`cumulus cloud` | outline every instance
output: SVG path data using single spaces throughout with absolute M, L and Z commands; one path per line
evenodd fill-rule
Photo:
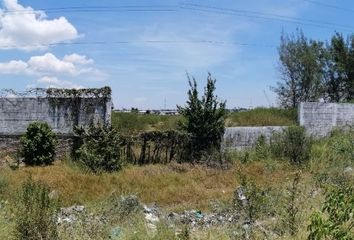
M 13 60 L 13 61 L 2 63 L 0 63 L 0 73 L 7 74 L 17 74 L 26 73 L 26 72 L 28 69 L 28 64 L 25 62 L 21 60 Z
M 85 65 L 92 64 L 94 63 L 93 59 L 89 59 L 85 56 L 77 54 L 73 53 L 75 54 L 67 55 L 65 55 L 63 59 L 64 61 L 69 62 L 76 64 Z
M 28 64 L 29 69 L 36 73 L 46 73 L 50 72 L 55 73 L 59 73 L 73 75 L 77 75 L 79 74 L 79 70 L 73 63 L 58 59 L 58 58 L 51 53 L 47 53 L 41 56 L 34 56 L 29 59 Z
M 50 53 L 46 53 L 43 55 L 33 56 L 26 62 L 19 60 L 14 60 L 7 62 L 0 62 L 0 74 L 17 74 L 38 75 L 59 74 L 63 75 L 76 76 L 84 74 L 96 75 L 97 76 L 101 76 L 104 74 L 99 70 L 92 66 L 94 61 L 90 59 L 83 55 L 74 54 L 70 55 L 67 55 L 62 59 L 57 58 L 54 54 Z
M 107 76 L 100 70 L 93 66 L 94 62 L 93 60 L 83 55 L 76 54 L 66 55 L 61 59 L 50 53 L 45 53 L 44 55 L 32 56 L 28 61 L 18 60 L 14 60 L 6 62 L 0 62 L 0 74 L 15 75 L 21 75 L 38 78 L 37 83 L 44 85 L 48 87 L 82 88 L 82 86 L 74 83 L 77 79 L 94 80 L 105 80 Z M 61 79 L 66 79 L 70 79 L 71 81 Z
M 83 86 L 73 83 L 69 81 L 64 80 L 60 80 L 56 77 L 45 76 L 40 78 L 36 81 L 38 82 L 36 83 L 43 84 L 48 87 L 55 88 L 77 88 L 75 89 L 83 88 Z
M 45 45 L 58 43 L 60 42 L 73 40 L 79 37 L 78 32 L 74 26 L 64 17 L 61 17 L 49 20 L 44 11 L 37 11 L 29 7 L 25 7 L 19 4 L 17 0 L 3 0 L 4 9 L 0 9 L 0 49 L 18 49 L 29 50 L 42 49 L 46 48 Z

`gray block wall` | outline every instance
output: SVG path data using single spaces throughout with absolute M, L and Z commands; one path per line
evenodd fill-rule
M 346 128 L 354 125 L 354 104 L 346 103 L 330 103 L 308 102 L 302 102 L 299 107 L 299 121 L 301 126 L 304 126 L 308 134 L 317 137 L 322 137 L 326 136 L 335 128 Z
M 49 97 L 45 98 L 37 97 L 19 98 L 0 98 L 0 135 L 19 135 L 24 133 L 29 123 L 36 121 L 40 121 L 47 122 L 57 134 L 66 134 L 71 135 L 73 132 L 73 128 L 75 125 L 80 126 L 86 126 L 92 123 L 100 122 L 107 125 L 110 125 L 112 103 L 110 98 L 87 98 L 85 97 L 74 100 L 71 98 Z
M 275 132 L 279 132 L 283 131 L 286 127 L 282 126 L 267 126 L 263 127 L 229 127 L 225 129 L 222 146 L 224 150 L 240 150 L 254 146 L 258 138 L 262 135 L 266 138 L 266 141 L 269 141 L 271 137 Z

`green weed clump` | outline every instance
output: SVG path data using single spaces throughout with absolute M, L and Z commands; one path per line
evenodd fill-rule
M 37 240 L 35 239 L 52 240 L 59 239 L 56 223 L 56 217 L 58 204 L 56 200 L 51 199 L 49 196 L 50 190 L 48 186 L 44 184 L 35 182 L 29 178 L 22 186 L 18 193 L 15 212 L 15 230 L 14 235 L 15 239 L 24 240 Z
M 337 186 L 335 187 L 327 193 L 324 203 L 320 212 L 317 211 L 312 214 L 311 218 L 311 222 L 308 228 L 310 233 L 308 237 L 309 240 L 334 239 L 354 239 L 354 234 L 352 228 L 354 224 L 353 213 L 354 215 L 354 189 L 351 185 L 345 184 L 347 185 Z
M 54 133 L 48 124 L 43 122 L 33 122 L 28 125 L 27 130 L 25 134 L 21 139 L 22 147 L 22 154 L 24 158 L 24 162 L 28 165 L 47 165 L 53 163 L 55 155 L 56 137 Z

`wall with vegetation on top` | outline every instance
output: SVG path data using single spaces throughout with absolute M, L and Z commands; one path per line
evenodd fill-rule
M 78 98 L 60 97 L 8 97 L 0 98 L 0 135 L 16 135 L 24 133 L 29 123 L 35 121 L 41 121 L 46 122 L 53 128 L 54 132 L 61 134 L 72 134 L 74 125 L 85 126 L 93 122 L 101 122 L 105 124 L 110 124 L 111 120 L 111 106 L 112 108 L 111 98 L 98 98 L 82 97 Z

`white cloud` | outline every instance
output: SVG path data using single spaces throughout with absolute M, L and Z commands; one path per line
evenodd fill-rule
M 41 56 L 34 56 L 29 59 L 28 64 L 29 70 L 30 68 L 33 72 L 42 73 L 46 73 L 50 72 L 55 73 L 59 73 L 73 75 L 78 75 L 79 71 L 73 63 L 64 61 L 59 59 L 51 53 L 47 53 Z
M 60 80 L 56 77 L 44 76 L 37 80 L 37 83 L 42 84 L 43 84 L 47 87 L 56 88 L 77 88 L 75 89 L 83 88 L 83 86 L 73 83 L 69 81 L 64 80 Z
M 0 63 L 0 73 L 7 74 L 15 74 L 26 73 L 26 72 L 28 69 L 28 64 L 25 62 L 21 60 L 13 60 L 13 61 L 2 63 Z
M 17 0 L 3 0 L 4 9 L 0 9 L 0 49 L 21 49 L 26 50 L 43 49 L 47 48 L 44 45 L 59 43 L 60 42 L 73 40 L 79 37 L 77 30 L 65 17 L 60 17 L 55 19 L 49 20 L 44 11 L 37 11 L 29 7 L 25 7 L 17 3 Z
M 94 61 L 83 55 L 75 54 L 67 55 L 62 59 L 60 59 L 51 53 L 46 53 L 43 55 L 33 56 L 26 62 L 22 60 L 14 60 L 7 62 L 0 62 L 0 74 L 15 75 L 21 75 L 31 77 L 39 78 L 36 82 L 47 87 L 83 88 L 80 84 L 73 83 L 79 80 L 90 80 L 97 81 L 106 80 L 107 76 L 106 74 L 92 65 Z M 64 78 L 69 80 L 60 80 Z
M 93 78 L 103 79 L 105 75 L 98 69 L 92 66 L 85 66 L 94 62 L 92 59 L 88 59 L 87 57 L 82 55 L 76 54 L 67 55 L 62 59 L 57 58 L 54 54 L 50 53 L 46 53 L 43 55 L 33 56 L 26 62 L 19 60 L 14 60 L 7 62 L 0 62 L 0 74 L 21 74 L 43 76 L 43 75 L 54 74 L 70 76 L 77 76 L 86 74 Z
M 93 59 L 90 59 L 83 55 L 75 54 L 76 53 L 69 55 L 65 55 L 63 59 L 64 61 L 69 62 L 76 64 L 86 65 L 95 63 Z

